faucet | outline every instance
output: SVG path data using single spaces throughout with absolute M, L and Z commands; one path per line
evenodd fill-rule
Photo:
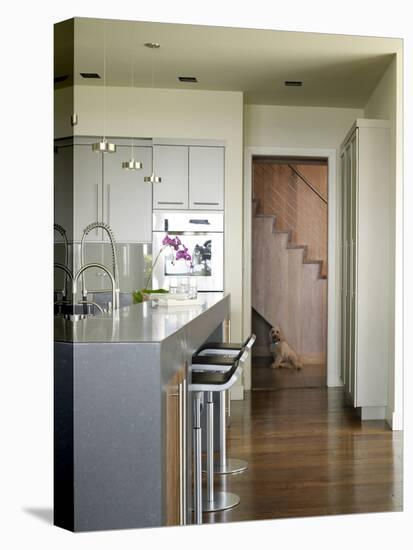
M 65 300 L 67 296 L 66 279 L 67 277 L 73 281 L 73 275 L 70 269 L 66 265 L 59 263 L 54 263 L 54 268 L 60 269 L 61 270 L 65 272 L 65 279 L 64 286 L 62 290 L 62 296 L 64 300 Z
M 77 283 L 79 276 L 83 274 L 87 269 L 92 268 L 98 268 L 102 270 L 107 273 L 110 278 L 112 286 L 112 310 L 117 309 L 116 304 L 116 284 L 115 279 L 111 272 L 103 264 L 97 263 L 88 263 L 90 264 L 83 265 L 78 271 L 73 279 L 73 288 L 72 292 L 73 296 L 73 302 L 76 303 L 75 297 L 77 292 Z M 82 290 L 87 296 L 87 292 L 83 280 Z
M 60 224 L 54 223 L 54 230 L 58 232 L 63 237 L 64 243 L 64 266 L 68 266 L 68 242 L 66 232 L 65 230 Z M 64 277 L 64 279 L 62 291 L 62 295 L 63 299 L 65 299 L 67 295 L 67 278 L 68 274 L 66 273 Z M 72 275 L 69 276 L 72 278 Z
M 84 230 L 81 241 L 81 268 L 84 264 L 84 243 L 86 238 L 90 231 L 94 229 L 100 228 L 106 231 L 110 241 L 112 254 L 112 262 L 113 280 L 114 278 L 113 287 L 115 290 L 115 299 L 113 302 L 113 309 L 119 309 L 119 275 L 116 248 L 116 244 L 112 229 L 109 225 L 103 222 L 97 222 L 99 221 L 90 223 Z M 82 296 L 85 301 L 87 298 L 87 291 L 85 285 L 85 279 L 82 270 Z M 102 263 L 94 265 L 103 268 Z M 106 268 L 103 270 L 110 275 L 110 274 Z

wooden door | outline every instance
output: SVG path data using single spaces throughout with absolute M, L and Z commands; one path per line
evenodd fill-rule
M 188 187 L 189 183 L 188 176 L 188 146 L 156 145 L 153 148 L 153 162 L 155 175 L 162 177 L 162 182 L 153 184 L 153 207 L 157 209 L 178 210 L 188 208 Z
M 191 146 L 189 149 L 189 208 L 193 209 L 216 210 L 222 210 L 224 207 L 224 147 Z
M 166 525 L 181 525 L 185 524 L 186 508 L 186 366 L 183 366 L 172 378 L 167 386 L 166 405 Z
M 152 183 L 144 183 L 144 176 L 152 172 L 152 147 L 135 146 L 134 151 L 135 159 L 143 164 L 142 169 L 130 171 L 122 168 L 122 162 L 130 159 L 131 151 L 130 146 L 118 146 L 116 153 L 104 155 L 104 219 L 112 228 L 115 238 L 119 242 L 151 242 L 152 236 Z M 108 240 L 107 234 L 104 240 Z

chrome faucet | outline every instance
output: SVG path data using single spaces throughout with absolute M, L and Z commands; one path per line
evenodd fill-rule
M 83 274 L 87 269 L 93 268 L 97 268 L 103 270 L 109 277 L 111 281 L 112 287 L 112 310 L 117 309 L 116 304 L 116 286 L 115 279 L 111 272 L 103 264 L 97 263 L 88 263 L 90 264 L 83 265 L 78 271 L 73 279 L 73 285 L 72 290 L 73 298 L 73 302 L 76 303 L 77 286 L 77 282 L 79 278 L 79 276 Z M 84 281 L 83 280 L 82 291 L 87 296 L 87 291 L 85 287 Z
M 66 282 L 67 276 L 73 283 L 73 275 L 70 269 L 66 265 L 59 263 L 55 263 L 53 268 L 57 268 L 65 272 L 65 279 L 64 286 L 62 290 L 62 296 L 64 300 L 67 298 L 67 291 Z
M 68 267 L 68 241 L 65 229 L 59 224 L 55 223 L 54 226 L 54 230 L 58 232 L 63 238 L 64 243 L 64 266 Z M 62 295 L 63 299 L 65 299 L 67 295 L 67 272 L 64 277 L 63 287 L 62 291 Z
M 102 228 L 106 232 L 110 240 L 112 255 L 112 269 L 114 282 L 113 287 L 115 290 L 115 299 L 113 302 L 113 309 L 119 309 L 119 275 L 117 258 L 115 237 L 111 228 L 107 223 L 97 221 L 90 224 L 84 229 L 81 241 L 81 269 L 84 265 L 84 245 L 87 235 L 94 229 Z M 87 292 L 85 284 L 85 278 L 82 270 L 82 292 L 83 300 L 87 300 Z M 95 264 L 96 266 L 103 267 L 105 272 L 110 275 L 109 271 L 100 264 Z

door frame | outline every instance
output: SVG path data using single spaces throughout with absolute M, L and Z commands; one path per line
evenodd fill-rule
M 251 332 L 251 266 L 252 252 L 251 248 L 252 240 L 252 162 L 253 156 L 263 156 L 315 158 L 326 158 L 328 165 L 328 250 L 327 331 L 327 387 L 333 387 L 342 386 L 340 375 L 340 357 L 339 353 L 340 337 L 340 242 L 340 217 L 338 159 L 338 151 L 334 149 L 289 147 L 245 147 L 244 158 L 244 239 L 243 272 L 244 289 L 243 296 L 243 330 L 245 339 Z M 251 363 L 249 359 L 244 366 L 244 389 L 251 390 Z

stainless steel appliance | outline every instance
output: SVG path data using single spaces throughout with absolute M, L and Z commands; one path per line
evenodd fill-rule
M 224 269 L 224 221 L 222 212 L 194 211 L 177 212 L 155 211 L 153 215 L 153 256 L 155 260 L 164 246 L 162 242 L 167 233 L 171 238 L 178 236 L 183 245 L 188 248 L 188 252 L 192 258 L 191 262 L 183 260 L 174 260 L 175 255 L 169 246 L 165 248 L 155 265 L 152 284 L 153 288 L 168 288 L 172 278 L 185 277 L 197 277 L 198 291 L 223 291 Z

